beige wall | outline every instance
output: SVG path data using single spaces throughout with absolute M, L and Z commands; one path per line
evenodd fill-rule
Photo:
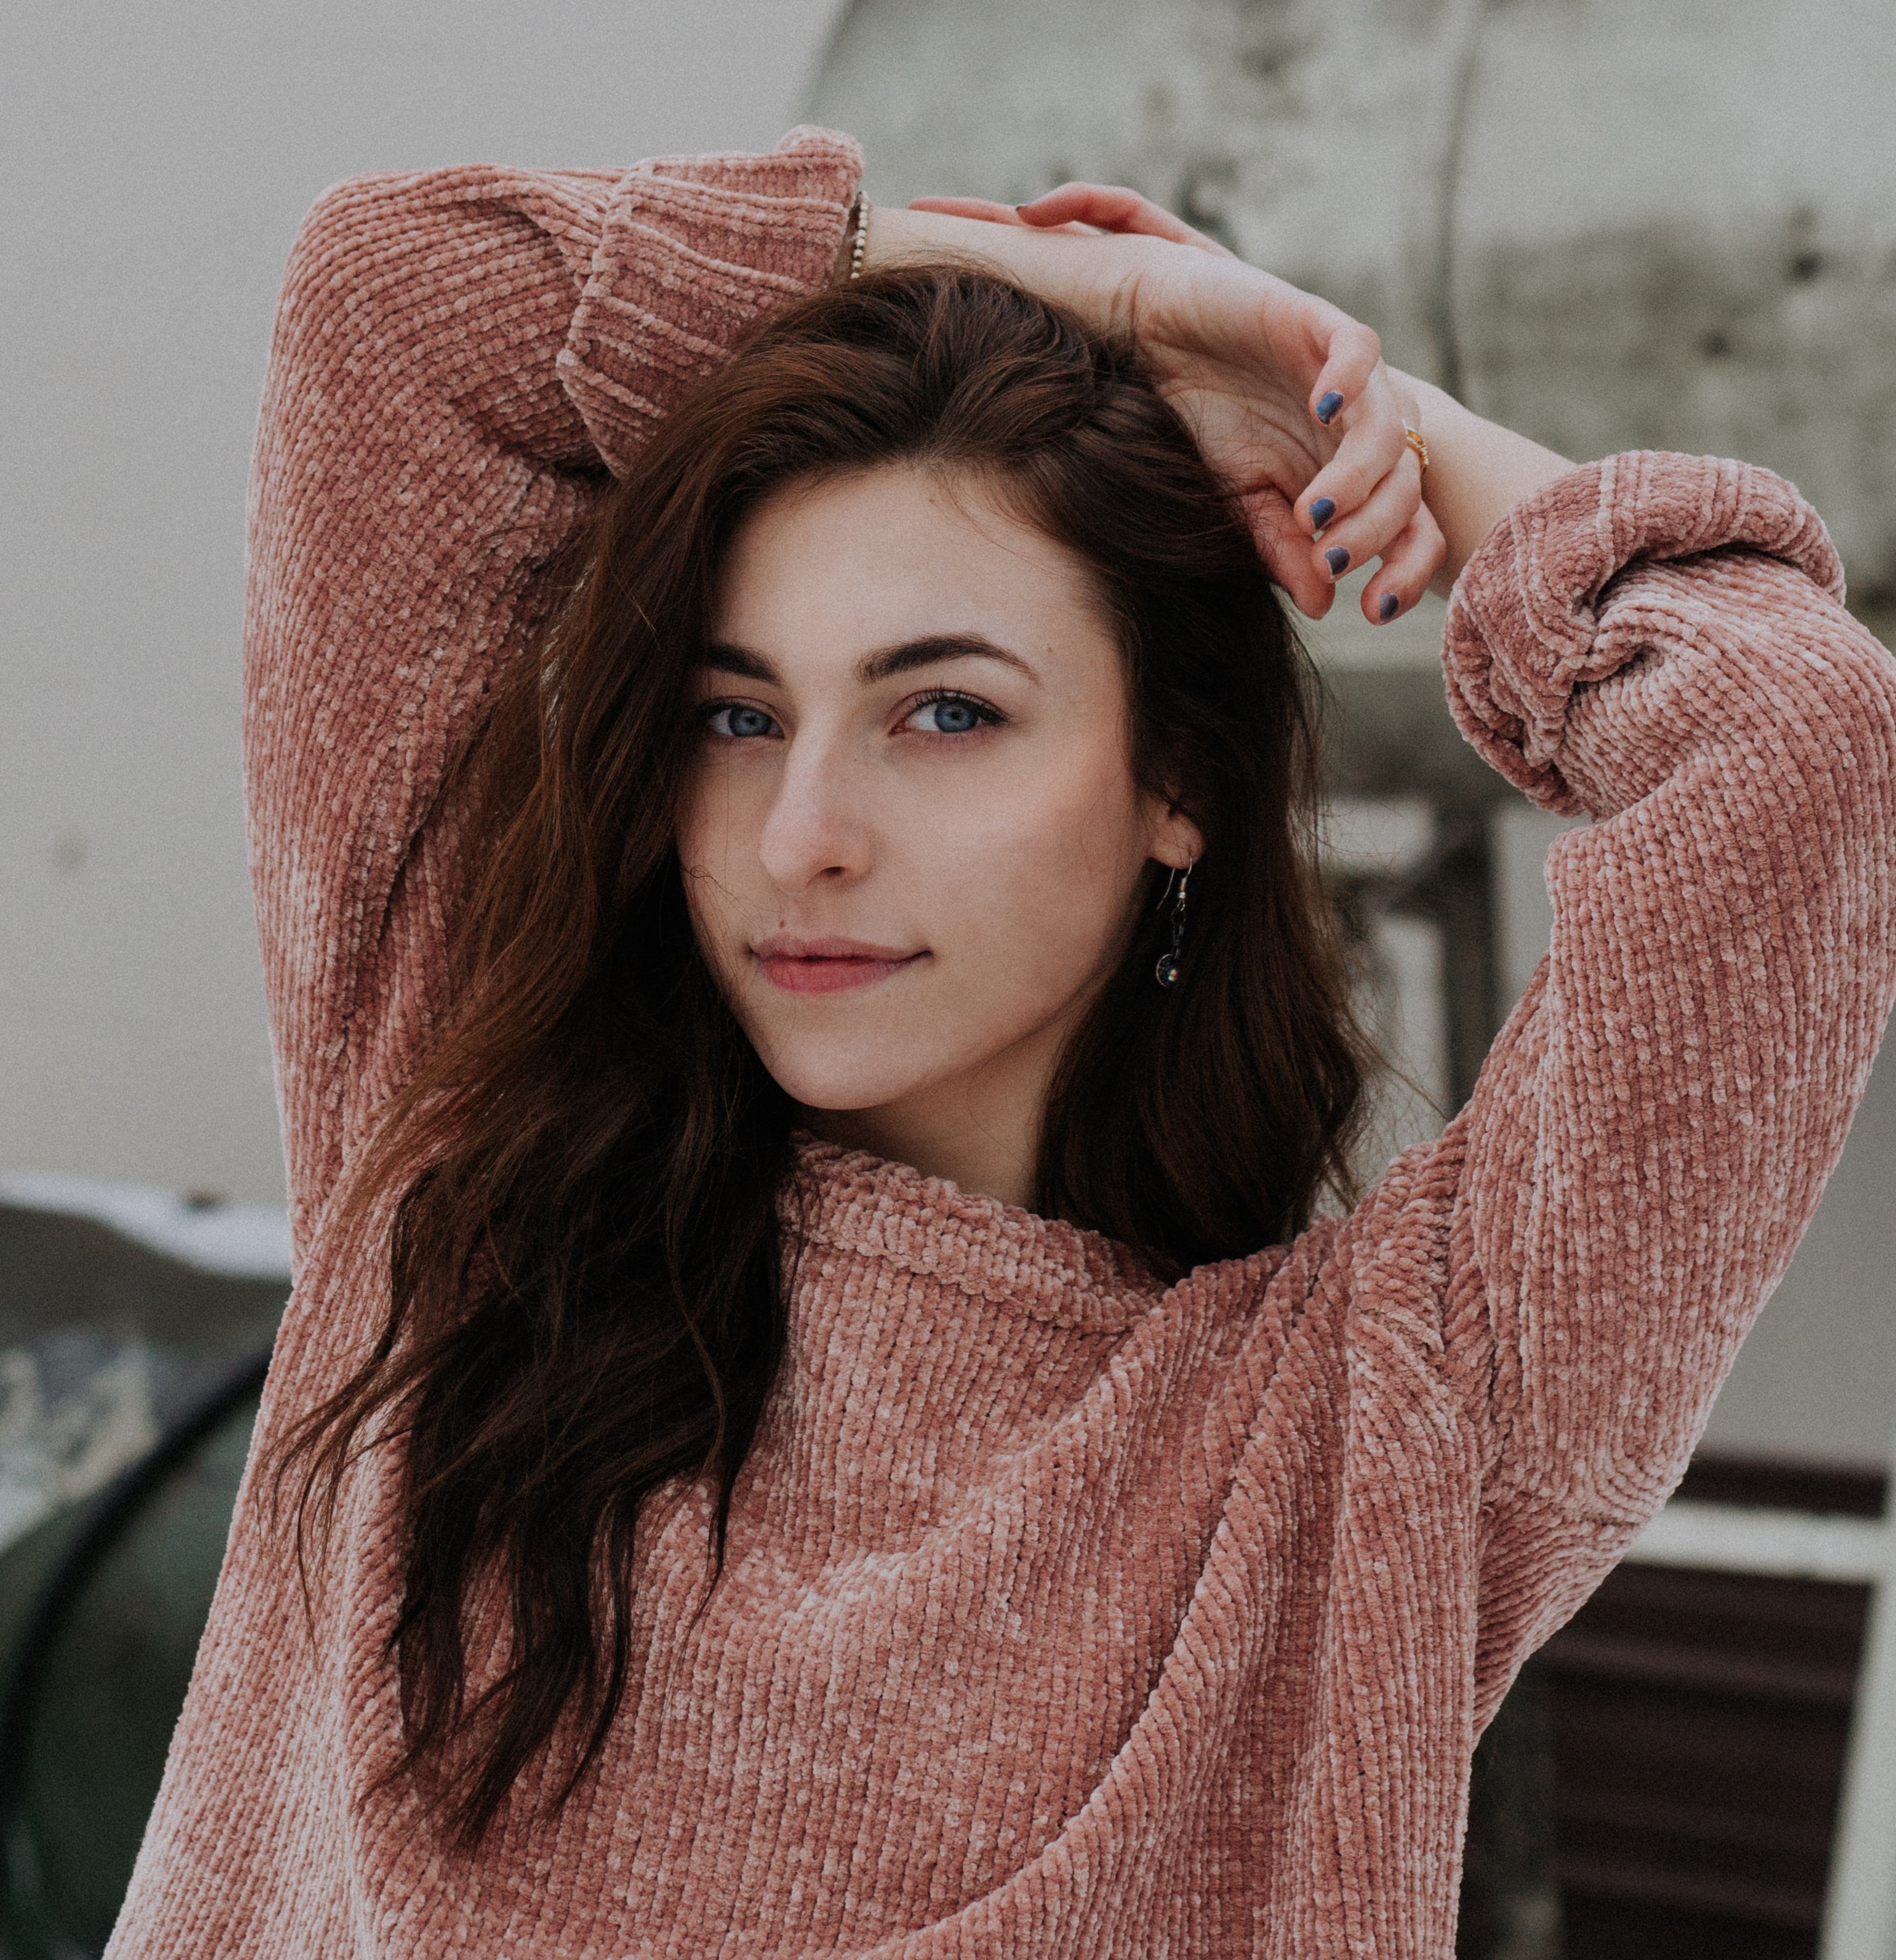
M 281 1169 L 243 850 L 237 767 L 238 651 L 244 479 L 276 284 L 298 217 L 320 189 L 347 173 L 490 158 L 527 164 L 612 163 L 665 150 L 767 145 L 797 117 L 835 0 L 570 0 L 534 8 L 483 0 L 334 0 L 322 7 L 235 0 L 9 7 L 0 37 L 0 1168 L 64 1171 L 214 1189 L 242 1199 L 280 1197 Z

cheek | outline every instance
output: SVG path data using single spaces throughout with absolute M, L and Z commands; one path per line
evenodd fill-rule
M 1075 767 L 1041 770 L 1012 784 L 997 784 L 955 814 L 925 826 L 916 842 L 918 869 L 946 970 L 985 997 L 1010 999 L 1023 1017 L 1043 1017 L 1093 979 L 1120 950 L 1146 852 L 1138 804 L 1121 768 Z

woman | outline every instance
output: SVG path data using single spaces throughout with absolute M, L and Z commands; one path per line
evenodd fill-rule
M 803 131 L 771 157 L 651 164 L 625 177 L 466 171 L 346 185 L 312 214 L 291 265 L 256 462 L 249 650 L 254 842 L 301 1261 L 218 1599 L 115 1954 L 1449 1954 L 1469 1751 L 1521 1660 L 1595 1585 L 1678 1477 L 1735 1345 L 1810 1217 L 1868 1068 L 1896 975 L 1889 878 L 1896 703 L 1887 657 L 1849 620 L 1822 527 L 1786 485 L 1743 465 L 1639 456 L 1576 469 L 1381 367 L 1370 336 L 1120 196 L 1074 189 L 1004 224 L 979 207 L 863 218 L 851 145 Z M 1344 1217 L 1315 1213 L 1343 1171 L 1360 1083 L 1339 970 L 1300 842 L 1309 784 L 1303 673 L 1269 582 L 1317 612 L 1342 568 L 1379 556 L 1372 618 L 1454 580 L 1445 655 L 1455 711 L 1483 753 L 1543 804 L 1595 818 L 1554 853 L 1554 947 L 1459 1118 Z

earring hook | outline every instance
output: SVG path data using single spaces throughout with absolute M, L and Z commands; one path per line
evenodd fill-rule
M 1195 858 L 1182 867 L 1174 866 L 1168 867 L 1168 877 L 1160 899 L 1155 905 L 1155 911 L 1163 910 L 1172 897 L 1175 883 L 1180 880 L 1182 869 L 1183 880 L 1186 884 L 1197 861 Z M 1182 903 L 1184 886 L 1179 885 Z

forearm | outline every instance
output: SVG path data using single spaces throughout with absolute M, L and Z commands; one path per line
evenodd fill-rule
M 905 263 L 921 262 L 965 254 L 990 262 L 984 243 L 1006 242 L 997 228 L 975 220 L 881 205 L 869 212 L 862 269 L 869 272 Z M 837 277 L 848 276 L 856 228 L 852 221 L 837 261 Z
M 1430 452 L 1430 465 L 1424 477 L 1423 496 L 1446 541 L 1446 555 L 1431 588 L 1445 598 L 1483 539 L 1509 511 L 1575 466 L 1568 459 L 1474 413 L 1437 387 L 1412 377 L 1404 377 L 1417 396 L 1422 418 L 1420 429 Z
M 1595 819 L 1555 845 L 1546 869 L 1554 924 L 1543 981 L 1485 1066 L 1468 1115 L 1468 1247 L 1487 1287 L 1506 1403 L 1500 1482 L 1573 1518 L 1639 1522 L 1677 1475 L 1736 1344 L 1807 1222 L 1844 1138 L 1896 983 L 1891 846 L 1896 837 L 1896 670 L 1840 606 L 1840 568 L 1816 517 L 1780 479 L 1739 463 L 1640 453 L 1574 470 L 1509 516 L 1465 571 L 1445 633 L 1450 703 L 1475 746 L 1538 803 Z
M 870 216 L 863 261 L 865 269 L 950 259 L 986 266 L 1050 298 L 1069 299 L 1089 314 L 1097 314 L 1103 292 L 1108 303 L 1132 290 L 1147 262 L 1168 258 L 1190 266 L 1209 293 L 1248 278 L 1261 285 L 1261 275 L 1232 261 L 1192 254 L 1179 261 L 1177 248 L 1146 237 L 1103 237 L 1001 224 L 943 212 L 877 207 Z M 1431 461 L 1423 485 L 1424 498 L 1443 535 L 1448 550 L 1433 587 L 1445 596 L 1484 536 L 1510 508 L 1573 466 L 1566 458 L 1472 413 L 1439 389 L 1398 373 L 1392 377 L 1400 389 L 1412 392 Z M 848 276 L 854 228 L 838 261 L 838 276 Z M 1223 465 L 1242 474 L 1242 460 L 1226 457 Z
M 862 263 L 864 272 L 944 263 L 981 268 L 1096 320 L 1118 282 L 1129 278 L 1143 260 L 1152 257 L 1156 240 L 1006 225 L 938 212 L 876 205 L 870 215 Z M 837 277 L 848 277 L 855 231 L 852 223 L 837 259 Z

